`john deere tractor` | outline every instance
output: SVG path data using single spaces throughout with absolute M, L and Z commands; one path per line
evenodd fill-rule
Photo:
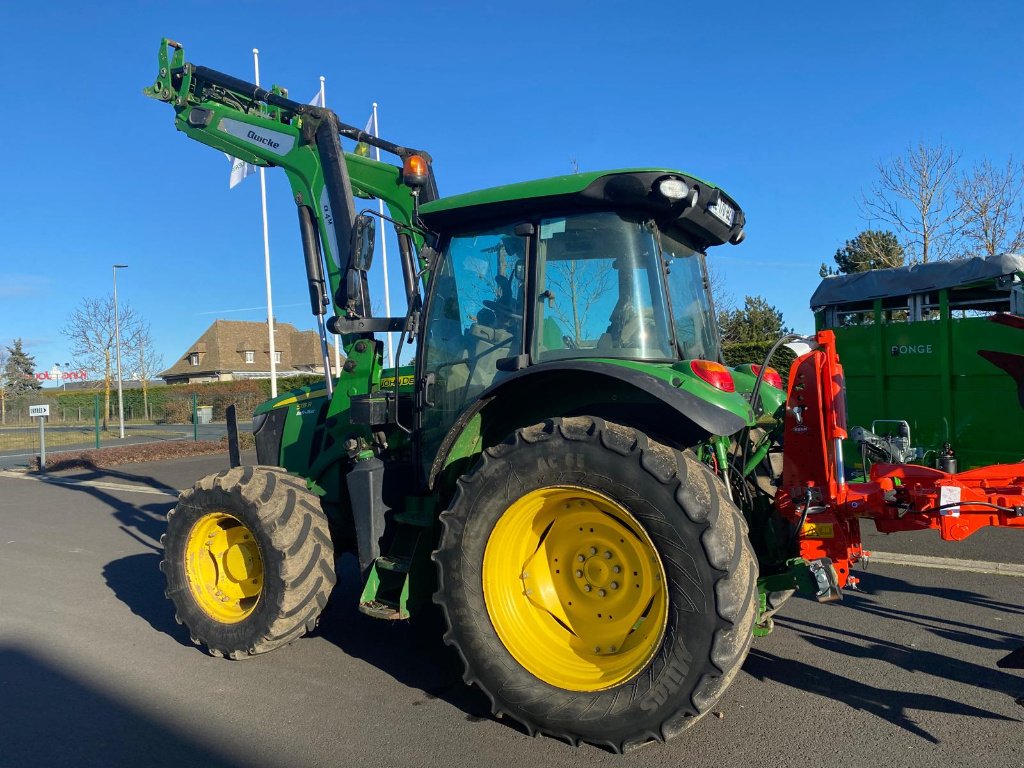
M 180 44 L 162 41 L 157 78 L 145 93 L 174 107 L 176 128 L 189 137 L 254 165 L 284 169 L 295 201 L 312 311 L 320 329 L 325 375 L 323 383 L 284 394 L 256 408 L 252 424 L 259 462 L 202 478 L 169 513 L 162 567 L 178 619 L 213 655 L 241 658 L 273 650 L 313 630 L 336 582 L 336 557 L 354 552 L 363 581 L 359 610 L 383 620 L 406 620 L 439 604 L 448 626 L 443 636 L 465 662 L 465 679 L 484 691 L 496 713 L 512 716 L 532 732 L 621 749 L 678 734 L 710 710 L 740 668 L 755 633 L 767 632 L 780 602 L 801 585 L 822 600 L 836 598 L 860 552 L 855 515 L 872 508 L 897 526 L 936 518 L 908 513 L 936 478 L 898 484 L 895 472 L 856 495 L 842 468 L 841 372 L 827 331 L 816 339 L 820 349 L 793 366 L 789 404 L 777 374 L 765 366 L 722 366 L 704 262 L 707 249 L 743 240 L 745 216 L 735 201 L 715 185 L 674 169 L 647 168 L 581 173 L 439 198 L 430 155 L 365 134 L 328 111 L 186 61 Z M 367 278 L 378 221 L 396 231 L 408 304 L 404 317 L 373 318 Z M 415 364 L 384 370 L 380 333 L 400 333 L 399 358 L 415 346 Z M 347 359 L 339 376 L 331 377 L 326 330 L 342 336 Z M 342 139 L 377 147 L 399 160 L 395 165 L 341 149 Z M 797 452 L 780 477 L 776 460 L 782 430 Z M 357 210 L 356 200 L 383 199 L 388 214 Z M 785 412 L 773 427 L 761 417 Z

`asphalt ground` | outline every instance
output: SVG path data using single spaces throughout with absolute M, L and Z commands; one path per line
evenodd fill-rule
M 751 655 L 715 711 L 678 739 L 622 756 L 525 735 L 516 725 L 492 719 L 484 696 L 462 684 L 458 662 L 439 643 L 408 625 L 379 622 L 356 612 L 356 570 L 350 558 L 342 560 L 342 581 L 315 634 L 270 654 L 239 662 L 215 659 L 193 646 L 163 595 L 159 537 L 176 493 L 202 475 L 226 467 L 226 459 L 218 456 L 61 473 L 45 481 L 0 473 L 0 768 L 34 766 L 208 766 L 215 767 L 372 766 L 736 766 L 1023 766 L 1024 673 L 996 668 L 996 660 L 1024 644 L 1024 577 L 872 563 L 861 575 L 863 591 L 829 606 L 794 597 L 783 610 L 770 637 L 755 640 Z M 916 535 L 878 537 L 870 546 L 898 553 L 902 542 L 922 554 L 957 556 L 957 547 Z M 988 561 L 1019 552 L 1019 532 L 993 530 L 975 554 Z

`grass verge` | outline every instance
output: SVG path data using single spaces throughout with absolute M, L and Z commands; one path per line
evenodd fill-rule
M 75 468 L 94 468 L 194 456 L 227 452 L 227 440 L 224 438 L 217 441 L 165 441 L 124 446 L 60 453 L 47 458 L 47 471 L 56 471 Z M 38 457 L 31 468 L 38 471 Z

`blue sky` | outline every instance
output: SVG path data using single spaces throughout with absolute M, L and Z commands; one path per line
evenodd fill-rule
M 310 99 L 325 75 L 328 103 L 345 121 L 362 126 L 377 100 L 384 137 L 432 152 L 442 195 L 569 172 L 574 157 L 582 170 L 643 166 L 678 168 L 719 184 L 747 210 L 747 241 L 711 251 L 734 297 L 760 293 L 800 331 L 813 327 L 807 302 L 818 281 L 818 265 L 864 226 L 857 202 L 877 176 L 876 165 L 919 140 L 948 142 L 968 164 L 985 157 L 1001 163 L 1021 144 L 1024 4 L 987 2 L 705 3 L 635 2 L 389 3 L 378 17 L 367 3 L 147 3 L 8 3 L 0 6 L 7 105 L 0 126 L 4 160 L 0 199 L 0 343 L 22 336 L 41 370 L 74 357 L 60 330 L 80 298 L 110 293 L 111 263 L 131 265 L 119 274 L 119 293 L 148 319 L 167 366 L 216 318 L 266 320 L 258 179 L 228 191 L 228 160 L 174 131 L 171 108 L 141 96 L 155 73 L 158 42 L 163 35 L 183 42 L 190 61 L 250 79 L 253 47 L 260 48 L 262 82 L 286 85 L 294 98 Z M 295 213 L 283 173 L 267 173 L 275 312 L 277 319 L 311 329 Z M 392 289 L 401 284 L 397 261 L 392 255 Z

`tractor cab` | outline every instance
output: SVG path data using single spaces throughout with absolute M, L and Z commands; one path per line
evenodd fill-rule
M 710 185 L 675 171 L 652 170 L 587 173 L 514 185 L 430 202 L 420 209 L 424 224 L 442 234 L 427 303 L 420 366 L 429 378 L 429 401 L 447 415 L 427 416 L 427 427 L 446 428 L 476 399 L 503 380 L 531 369 L 566 369 L 583 360 L 664 368 L 689 360 L 719 361 L 719 348 L 704 262 L 706 247 L 742 240 L 743 214 L 732 200 Z

